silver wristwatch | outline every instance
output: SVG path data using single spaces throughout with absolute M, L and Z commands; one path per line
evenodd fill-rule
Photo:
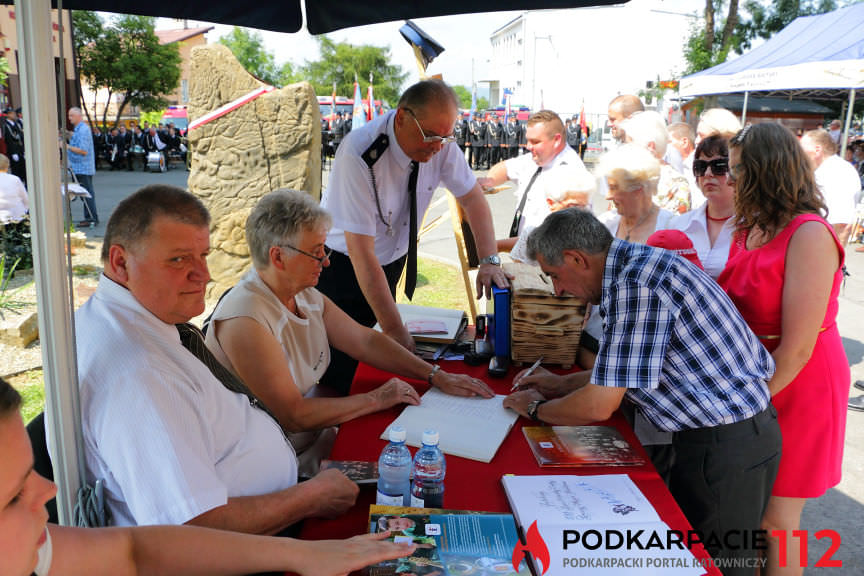
M 486 264 L 491 264 L 497 266 L 501 266 L 501 260 L 497 253 L 492 255 L 479 259 L 479 265 Z

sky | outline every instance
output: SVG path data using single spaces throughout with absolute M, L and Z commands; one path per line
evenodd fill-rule
M 441 73 L 447 83 L 471 87 L 472 79 L 482 80 L 488 69 L 492 52 L 489 37 L 494 31 L 517 17 L 522 12 L 512 11 L 416 19 L 415 23 L 446 49 L 429 67 L 428 74 Z M 701 0 L 632 0 L 626 5 L 613 7 L 585 9 L 592 12 L 603 11 L 608 12 L 609 26 L 582 31 L 578 27 L 581 10 L 571 10 L 576 32 L 586 37 L 585 49 L 594 51 L 613 67 L 615 61 L 627 60 L 633 45 L 615 36 L 622 23 L 637 27 L 638 15 L 645 9 L 665 13 L 682 14 L 681 18 L 690 21 L 684 14 L 694 15 L 702 12 L 704 4 Z M 328 34 L 331 39 L 357 44 L 388 45 L 394 62 L 409 73 L 406 86 L 420 79 L 411 48 L 398 32 L 404 21 L 346 29 Z M 296 66 L 318 57 L 317 41 L 305 30 L 294 34 L 259 31 L 268 50 L 274 53 L 278 65 L 290 59 Z M 665 53 L 656 55 L 664 61 L 660 65 L 668 70 L 681 69 L 683 58 L 680 53 L 674 54 Z M 217 25 L 207 36 L 209 42 L 216 42 L 219 37 L 230 32 L 231 26 Z M 158 20 L 157 29 L 182 27 L 181 21 L 163 18 Z M 478 87 L 478 94 L 483 95 L 486 86 L 481 83 Z M 633 83 L 622 78 L 624 85 Z

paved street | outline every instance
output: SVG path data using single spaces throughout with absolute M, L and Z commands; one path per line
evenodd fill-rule
M 828 537 L 817 540 L 815 534 L 821 530 L 834 530 L 840 537 L 839 547 L 833 555 L 833 559 L 842 561 L 843 568 L 808 568 L 807 574 L 838 576 L 860 576 L 864 571 L 864 471 L 864 412 L 849 411 L 842 483 L 819 499 L 809 502 L 804 511 L 801 529 L 808 532 L 808 566 L 814 566 L 833 542 Z M 864 378 L 864 274 L 864 253 L 856 253 L 853 248 L 847 254 L 847 264 L 851 275 L 841 293 L 838 323 L 852 372 L 852 381 Z M 136 172 L 119 172 L 99 171 L 95 178 L 97 205 L 102 223 L 97 229 L 85 230 L 90 235 L 101 237 L 112 209 L 118 202 L 143 185 L 161 183 L 185 187 L 188 172 L 176 168 L 164 174 Z M 444 223 L 424 237 L 420 245 L 421 256 L 433 258 L 456 265 L 458 261 L 450 221 Z M 489 198 L 497 231 L 508 231 L 516 202 L 512 190 L 506 190 Z M 427 221 L 446 216 L 448 203 L 444 201 L 428 213 Z M 82 207 L 79 201 L 73 205 L 73 216 L 76 221 L 80 219 Z M 600 211 L 606 206 L 601 198 L 594 198 L 595 210 Z M 863 394 L 853 388 L 851 395 Z M 444 192 L 439 189 L 436 199 Z

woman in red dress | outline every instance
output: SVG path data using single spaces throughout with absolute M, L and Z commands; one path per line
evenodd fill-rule
M 730 174 L 736 185 L 736 207 L 737 229 L 726 268 L 717 279 L 776 361 L 776 372 L 768 383 L 783 435 L 783 451 L 779 470 L 763 520 L 763 528 L 769 531 L 768 575 L 803 573 L 799 556 L 799 538 L 794 537 L 806 499 L 818 497 L 840 481 L 850 375 L 849 368 L 836 323 L 844 253 L 831 225 L 822 218 L 826 208 L 814 180 L 812 167 L 794 135 L 780 124 L 768 123 L 746 127 L 730 141 Z M 772 531 L 786 530 L 787 561 L 779 561 L 779 540 Z

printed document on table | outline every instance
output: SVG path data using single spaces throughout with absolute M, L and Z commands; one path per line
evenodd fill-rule
M 423 431 L 430 428 L 439 431 L 439 446 L 444 453 L 485 462 L 490 462 L 517 419 L 518 413 L 503 407 L 504 394 L 487 399 L 479 397 L 459 397 L 446 394 L 436 388 L 432 388 L 421 397 L 421 404 L 417 406 L 407 406 L 396 420 L 391 425 L 403 425 L 407 432 L 406 443 L 411 446 L 421 447 Z M 389 427 L 381 434 L 381 439 L 387 439 Z

